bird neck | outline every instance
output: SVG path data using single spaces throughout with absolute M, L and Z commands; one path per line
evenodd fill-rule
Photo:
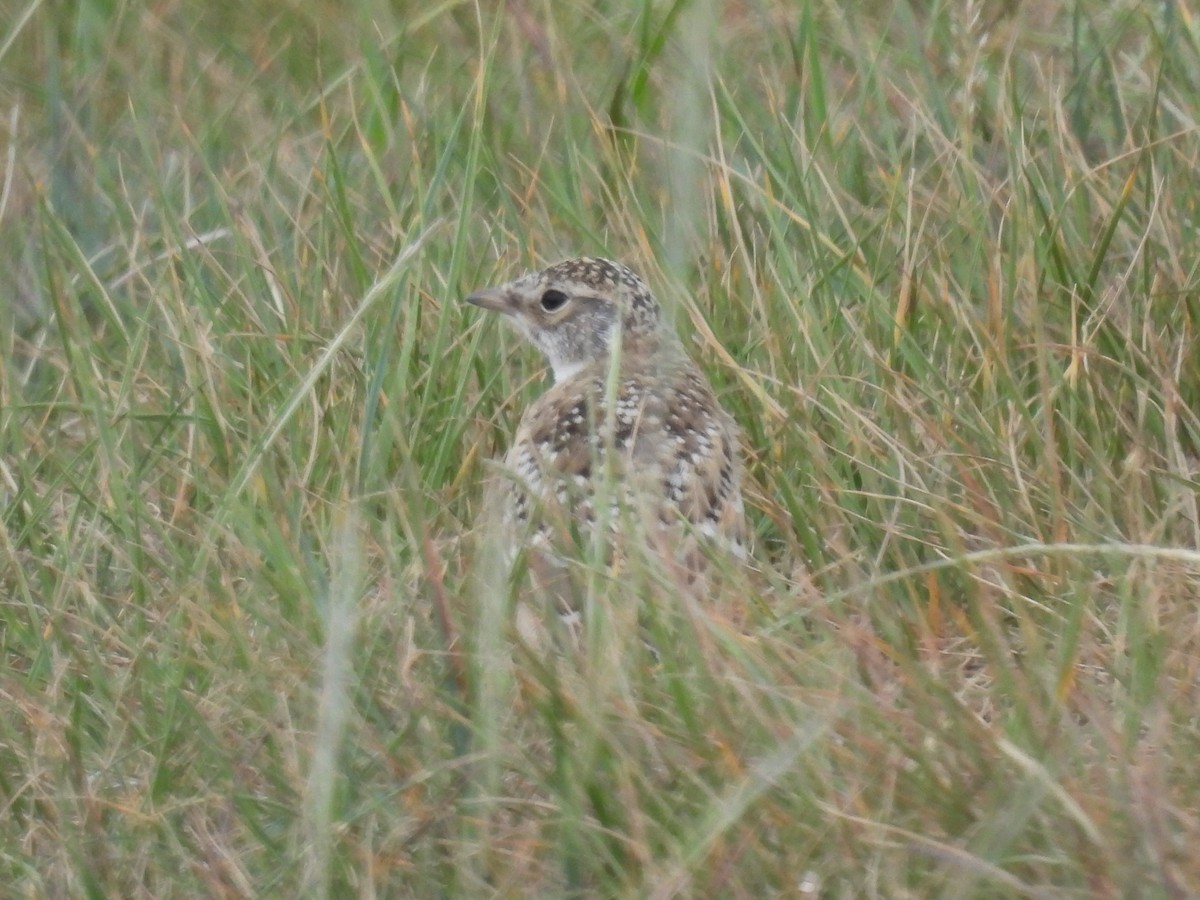
M 551 360 L 551 366 L 556 384 L 561 383 L 573 377 L 588 365 L 586 361 L 576 360 L 564 362 Z
M 672 332 L 658 331 L 622 335 L 620 351 L 620 365 L 622 369 L 667 365 L 674 362 L 684 355 L 682 346 Z M 558 359 L 548 356 L 556 385 L 575 377 L 585 369 L 606 371 L 611 364 L 610 352 L 587 359 Z

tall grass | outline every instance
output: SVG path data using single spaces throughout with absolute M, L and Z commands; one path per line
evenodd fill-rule
M 0 14 L 0 644 L 0 881 L 13 896 L 988 896 L 1187 897 L 1200 893 L 1199 841 L 1200 485 L 1199 22 L 1184 4 L 637 3 L 464 5 L 66 4 L 30 0 Z M 717 576 L 710 602 L 697 605 L 633 553 L 622 572 L 580 561 L 594 626 L 575 653 L 523 645 L 511 624 L 517 585 L 500 579 L 482 496 L 521 410 L 547 381 L 534 354 L 458 300 L 472 289 L 577 252 L 610 255 L 636 266 L 655 287 L 743 431 L 755 563 Z

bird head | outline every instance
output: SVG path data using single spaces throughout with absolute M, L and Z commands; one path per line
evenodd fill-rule
M 504 315 L 527 339 L 541 350 L 553 369 L 556 381 L 562 382 L 593 362 L 609 359 L 615 339 L 620 334 L 622 352 L 653 352 L 660 346 L 673 341 L 673 335 L 654 296 L 640 277 L 628 267 L 603 258 L 586 257 L 566 260 L 502 285 L 475 291 L 466 297 L 466 302 Z

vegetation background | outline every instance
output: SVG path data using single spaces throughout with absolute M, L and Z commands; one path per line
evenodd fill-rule
M 499 896 L 1192 897 L 1200 895 L 1200 345 L 1200 19 L 1186 2 L 827 2 L 823 0 L 363 3 L 0 0 L 0 894 L 15 897 Z M 584 252 L 625 260 L 652 282 L 743 430 L 756 565 L 722 575 L 715 594 L 750 604 L 741 622 L 689 603 L 652 571 L 586 569 L 595 627 L 578 653 L 544 654 L 513 641 L 510 586 L 496 577 L 479 512 L 490 459 L 504 451 L 520 409 L 547 381 L 536 355 L 459 298 L 530 267 Z

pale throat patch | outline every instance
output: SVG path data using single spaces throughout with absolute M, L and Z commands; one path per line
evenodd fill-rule
M 551 365 L 553 372 L 555 383 L 560 383 L 570 378 L 583 369 L 585 365 L 585 361 L 559 361 L 551 360 Z

